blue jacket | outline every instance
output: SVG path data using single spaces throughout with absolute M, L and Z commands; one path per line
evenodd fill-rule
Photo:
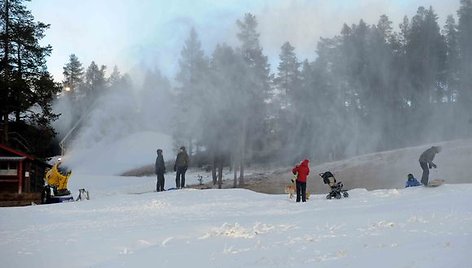
M 406 184 L 405 188 L 419 186 L 421 185 L 416 178 L 410 178 L 412 179 L 408 179 L 406 182 Z

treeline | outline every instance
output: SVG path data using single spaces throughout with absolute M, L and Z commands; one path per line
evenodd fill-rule
M 235 185 L 243 182 L 245 166 L 250 163 L 292 163 L 306 157 L 318 162 L 339 159 L 359 154 L 450 139 L 472 136 L 472 0 L 461 0 L 457 16 L 449 16 L 442 27 L 433 8 L 419 7 L 415 16 L 403 19 L 397 30 L 386 15 L 381 15 L 377 24 L 369 25 L 361 19 L 357 24 L 341 26 L 339 34 L 331 38 L 320 38 L 312 61 L 299 59 L 296 54 L 296 49 L 289 41 L 281 45 L 279 64 L 271 70 L 260 42 L 256 16 L 247 13 L 237 22 L 239 46 L 233 47 L 221 42 L 209 56 L 204 53 L 197 32 L 192 29 L 182 49 L 174 85 L 158 71 L 150 71 L 145 74 L 141 87 L 140 106 L 155 109 L 144 114 L 143 110 L 126 107 L 127 118 L 149 117 L 149 122 L 160 122 L 155 115 L 166 114 L 177 147 L 185 144 L 195 164 L 209 164 L 215 168 L 230 165 L 234 168 Z M 44 58 L 49 55 L 51 48 L 37 45 L 48 25 L 33 22 L 32 16 L 21 4 L 21 0 L 2 1 L 1 25 L 2 29 L 0 55 L 2 59 L 1 82 L 2 141 L 8 139 L 8 122 L 26 122 L 26 116 L 40 120 L 35 124 L 50 129 L 50 123 L 57 117 L 50 109 L 50 102 L 61 88 L 53 83 L 44 63 Z M 129 76 L 120 74 L 116 67 L 107 77 L 106 66 L 99 66 L 93 62 L 85 69 L 74 54 L 64 66 L 63 91 L 60 98 L 68 101 L 72 108 L 71 122 L 78 122 L 95 107 L 98 99 L 110 98 L 103 92 L 120 92 L 129 94 L 129 88 L 134 87 Z M 21 29 L 32 29 L 22 38 L 20 27 L 14 28 L 14 23 L 23 23 Z M 32 106 L 42 107 L 42 113 L 29 114 Z
M 259 40 L 256 16 L 247 13 L 242 20 L 237 21 L 240 46 L 236 48 L 223 44 L 217 46 L 211 56 L 204 55 L 196 33 L 193 29 L 182 50 L 178 77 L 181 113 L 176 116 L 175 139 L 192 147 L 203 148 L 212 155 L 216 167 L 222 158 L 236 169 L 243 168 L 245 162 L 274 163 L 287 163 L 307 157 L 317 161 L 335 160 L 354 155 L 444 140 L 472 136 L 472 0 L 462 0 L 457 14 L 458 22 L 453 15 L 448 17 L 445 25 L 441 27 L 433 8 L 419 7 L 415 16 L 410 19 L 406 16 L 399 26 L 399 31 L 394 30 L 393 23 L 383 14 L 376 25 L 369 25 L 362 20 L 357 24 L 343 26 L 339 35 L 332 38 L 323 38 L 318 42 L 316 61 L 298 60 L 293 46 L 288 42 L 282 45 L 276 73 L 271 74 Z

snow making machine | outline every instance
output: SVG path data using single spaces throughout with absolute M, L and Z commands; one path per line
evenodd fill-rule
M 62 161 L 61 163 L 60 158 L 52 167 L 52 168 L 47 171 L 45 175 L 45 185 L 43 189 L 41 197 L 41 201 L 43 204 L 60 203 L 64 202 L 75 201 L 71 194 L 67 187 L 69 179 L 71 175 L 71 171 L 66 168 L 61 167 Z

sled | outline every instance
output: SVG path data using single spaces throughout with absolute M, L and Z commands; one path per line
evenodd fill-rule
M 166 191 L 179 190 L 183 188 L 172 187 L 165 190 Z
M 429 181 L 427 185 L 427 187 L 437 187 L 441 185 L 446 181 L 442 179 L 434 179 L 430 181 Z

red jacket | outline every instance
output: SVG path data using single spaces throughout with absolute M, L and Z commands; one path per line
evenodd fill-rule
M 305 182 L 307 181 L 307 177 L 309 174 L 310 169 L 309 168 L 308 163 L 309 165 L 309 160 L 306 159 L 302 161 L 303 162 L 299 165 L 297 165 L 292 169 L 292 173 L 295 174 L 297 174 L 297 181 L 301 182 Z

